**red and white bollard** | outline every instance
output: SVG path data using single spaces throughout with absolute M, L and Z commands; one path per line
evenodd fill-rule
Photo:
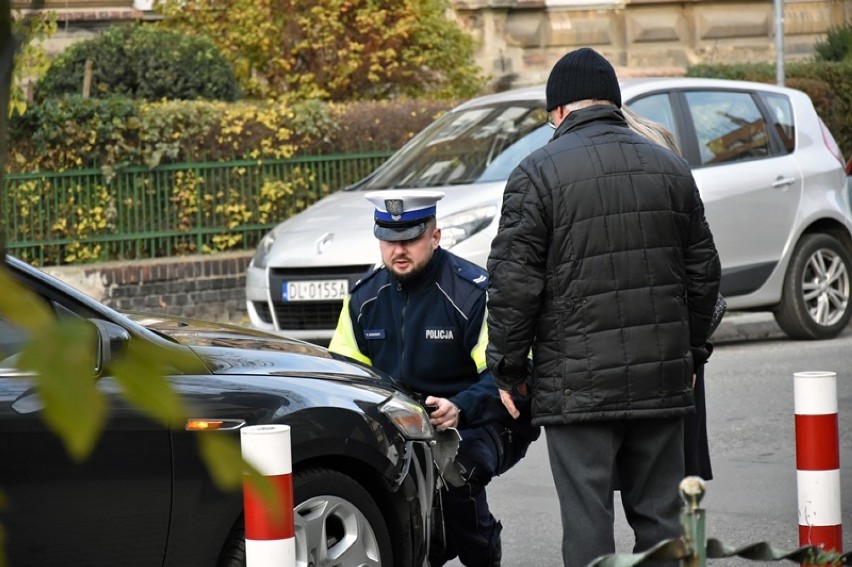
M 794 373 L 794 390 L 799 536 L 800 546 L 812 545 L 827 551 L 842 552 L 842 529 L 836 373 L 815 371 Z
M 243 459 L 271 482 L 276 492 L 281 512 L 275 515 L 272 508 L 254 488 L 244 481 L 244 506 L 247 567 L 295 567 L 295 555 L 291 446 L 290 427 L 283 425 L 260 425 L 244 427 L 241 431 L 241 447 Z

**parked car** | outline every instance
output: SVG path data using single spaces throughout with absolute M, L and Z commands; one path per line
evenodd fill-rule
M 852 316 L 850 273 L 852 269 L 852 227 L 843 156 L 807 95 L 797 90 L 759 83 L 695 78 L 646 78 L 621 81 L 622 99 L 631 110 L 666 125 L 674 134 L 699 186 L 722 262 L 722 289 L 731 310 L 769 310 L 789 337 L 819 339 L 837 336 Z M 392 188 L 440 189 L 447 194 L 438 207 L 443 247 L 484 266 L 497 228 L 503 189 L 513 167 L 531 151 L 548 142 L 553 131 L 547 126 L 543 85 L 477 98 L 458 106 L 421 132 L 367 178 L 326 198 L 274 228 L 263 239 L 247 271 L 246 296 L 252 326 L 316 342 L 327 341 L 333 333 L 344 295 L 359 276 L 379 261 L 378 247 L 372 234 L 371 206 L 363 197 L 364 192 Z
M 34 375 L 15 369 L 15 357 L 29 338 L 25 330 L 0 317 L 0 491 L 4 498 L 0 518 L 9 565 L 51 566 L 235 566 L 245 563 L 242 492 L 224 493 L 216 489 L 199 457 L 195 438 L 200 435 L 232 434 L 238 442 L 242 425 L 285 424 L 291 427 L 297 565 L 425 565 L 435 477 L 430 444 L 435 434 L 424 410 L 388 377 L 362 365 L 334 356 L 318 346 L 254 330 L 138 314 L 124 316 L 23 262 L 7 257 L 6 268 L 49 307 L 57 318 L 83 319 L 98 329 L 97 369 L 92 369 L 99 389 L 109 400 L 109 420 L 92 456 L 82 464 L 73 462 L 43 421 L 43 406 L 34 387 Z M 193 375 L 175 373 L 167 379 L 191 408 L 193 418 L 224 421 L 230 431 L 187 430 L 182 423 L 167 429 L 144 417 L 122 399 L 116 382 L 109 374 L 109 357 L 136 340 L 194 354 L 207 370 Z

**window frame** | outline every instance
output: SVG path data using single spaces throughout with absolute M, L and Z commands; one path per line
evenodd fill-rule
M 628 106 L 644 98 L 667 93 L 672 107 L 672 113 L 680 135 L 681 153 L 693 169 L 715 167 L 739 163 L 743 163 L 792 155 L 795 151 L 795 143 L 796 117 L 794 111 L 792 115 L 794 131 L 794 147 L 792 152 L 788 152 L 777 131 L 778 122 L 761 95 L 766 94 L 783 96 L 789 99 L 788 94 L 752 89 L 721 87 L 684 87 L 672 89 L 656 89 L 634 96 L 625 104 Z M 690 110 L 686 95 L 693 92 L 704 93 L 720 92 L 725 93 L 748 94 L 767 124 L 769 155 L 741 160 L 702 164 L 697 134 Z M 793 108 L 792 100 L 790 102 L 791 113 Z

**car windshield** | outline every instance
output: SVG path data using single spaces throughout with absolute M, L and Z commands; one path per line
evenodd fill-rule
M 518 163 L 531 152 L 546 144 L 554 131 L 546 124 L 547 114 L 539 101 L 514 101 L 498 105 L 472 108 L 448 113 L 434 123 L 393 156 L 372 176 L 356 188 L 363 190 L 402 188 L 414 188 L 505 181 Z

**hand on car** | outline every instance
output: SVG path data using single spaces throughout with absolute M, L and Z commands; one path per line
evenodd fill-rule
M 458 408 L 454 403 L 447 399 L 432 396 L 428 396 L 425 400 L 424 404 L 435 408 L 430 414 L 430 423 L 440 430 L 457 427 L 459 423 L 460 412 Z

